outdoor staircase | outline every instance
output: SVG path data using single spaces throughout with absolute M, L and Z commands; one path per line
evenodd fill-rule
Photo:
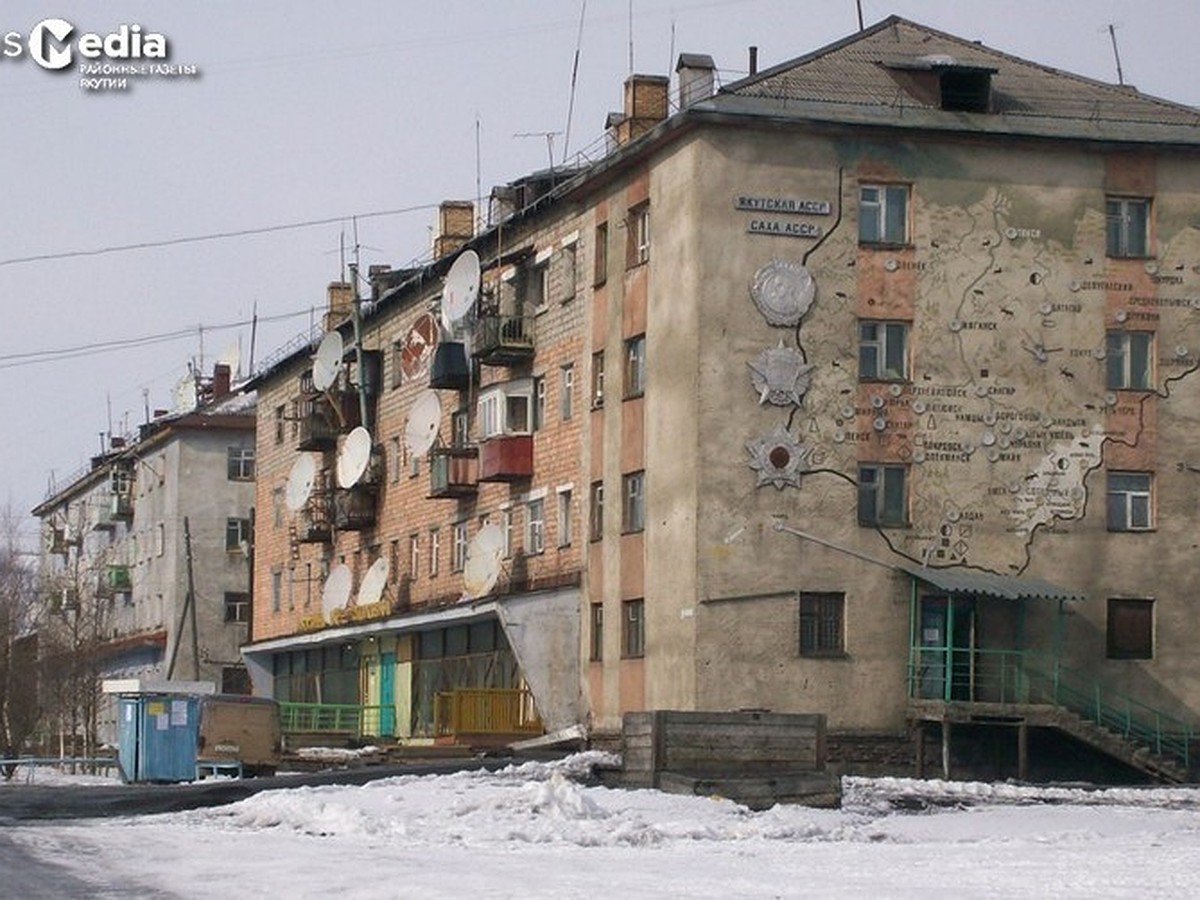
M 908 707 L 909 720 L 932 722 L 1018 724 L 1055 730 L 1162 783 L 1183 783 L 1196 780 L 1200 768 L 1199 743 L 1194 725 L 1103 686 L 1053 663 L 1038 668 L 1026 656 L 1007 657 L 997 677 L 973 683 L 971 694 L 986 700 L 909 698 Z

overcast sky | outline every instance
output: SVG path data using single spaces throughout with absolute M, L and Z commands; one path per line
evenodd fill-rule
M 724 83 L 745 75 L 749 45 L 758 46 L 760 69 L 811 51 L 857 30 L 855 0 L 483 0 L 286 2 L 279 0 L 212 0 L 185 2 L 4 0 L 0 10 L 0 54 L 22 48 L 20 56 L 0 56 L 0 395 L 0 499 L 25 512 L 43 498 L 53 475 L 59 486 L 99 451 L 103 431 L 125 432 L 145 421 L 145 410 L 171 406 L 173 387 L 202 356 L 204 372 L 239 345 L 243 373 L 250 356 L 250 317 L 258 307 L 257 361 L 308 327 L 357 232 L 362 264 L 402 265 L 428 257 L 436 204 L 445 199 L 466 199 L 549 164 L 548 131 L 555 159 L 597 146 L 607 111 L 621 108 L 621 86 L 632 65 L 637 72 L 668 74 L 680 51 L 712 54 Z M 1023 0 L 1019 2 L 861 0 L 868 26 L 892 13 L 1064 70 L 1115 83 L 1118 74 L 1106 25 L 1114 23 L 1125 81 L 1150 94 L 1200 107 L 1200 5 L 1191 0 Z M 165 36 L 174 66 L 195 66 L 199 76 L 136 78 L 127 91 L 81 91 L 79 65 L 54 73 L 32 61 L 24 42 L 36 24 L 51 16 L 101 36 L 133 24 Z M 165 246 L 101 253 L 91 251 L 163 242 Z M 184 240 L 281 227 L 265 233 L 190 241 Z M 570 120 L 572 71 L 578 45 L 577 86 Z M 94 345 L 120 341 L 130 345 L 103 353 Z

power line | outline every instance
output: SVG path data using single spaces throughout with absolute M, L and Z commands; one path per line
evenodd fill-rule
M 391 216 L 436 209 L 439 204 L 429 203 L 400 208 L 281 224 L 151 241 L 146 241 L 82 250 L 75 250 L 31 255 L 0 260 L 0 267 L 4 267 L 29 263 L 89 257 L 110 254 L 274 233 L 340 223 L 354 218 L 365 219 Z
M 149 346 L 195 336 L 201 332 L 219 332 L 253 325 L 253 318 L 239 321 L 214 325 L 199 324 L 171 331 L 114 340 L 96 342 L 64 348 L 0 355 L 0 370 L 95 355 L 120 350 Z M 294 312 L 258 317 L 257 322 L 261 324 L 285 320 L 309 315 L 312 310 L 306 309 Z

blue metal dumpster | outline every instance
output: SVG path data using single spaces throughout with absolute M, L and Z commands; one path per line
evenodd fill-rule
M 118 696 L 118 760 L 122 779 L 126 782 L 175 782 L 196 780 L 200 696 L 168 693 L 141 693 Z

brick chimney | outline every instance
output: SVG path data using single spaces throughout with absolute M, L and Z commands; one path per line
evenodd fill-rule
M 634 74 L 625 80 L 623 118 L 617 120 L 610 114 L 608 121 L 619 147 L 647 132 L 668 116 L 668 105 L 669 79 L 665 76 Z
M 438 217 L 438 231 L 434 239 L 433 248 L 434 257 L 438 258 L 456 251 L 474 236 L 474 206 L 472 201 L 448 201 L 440 203 Z
M 715 64 L 711 56 L 702 54 L 681 53 L 678 59 L 676 70 L 678 78 L 679 104 L 681 109 L 713 96 Z
M 330 282 L 327 288 L 328 305 L 323 324 L 324 330 L 328 332 L 351 316 L 353 303 L 353 286 L 345 282 Z
M 213 400 L 220 399 L 230 394 L 232 381 L 231 367 L 227 364 L 219 363 L 214 366 L 211 388 L 211 396 Z

